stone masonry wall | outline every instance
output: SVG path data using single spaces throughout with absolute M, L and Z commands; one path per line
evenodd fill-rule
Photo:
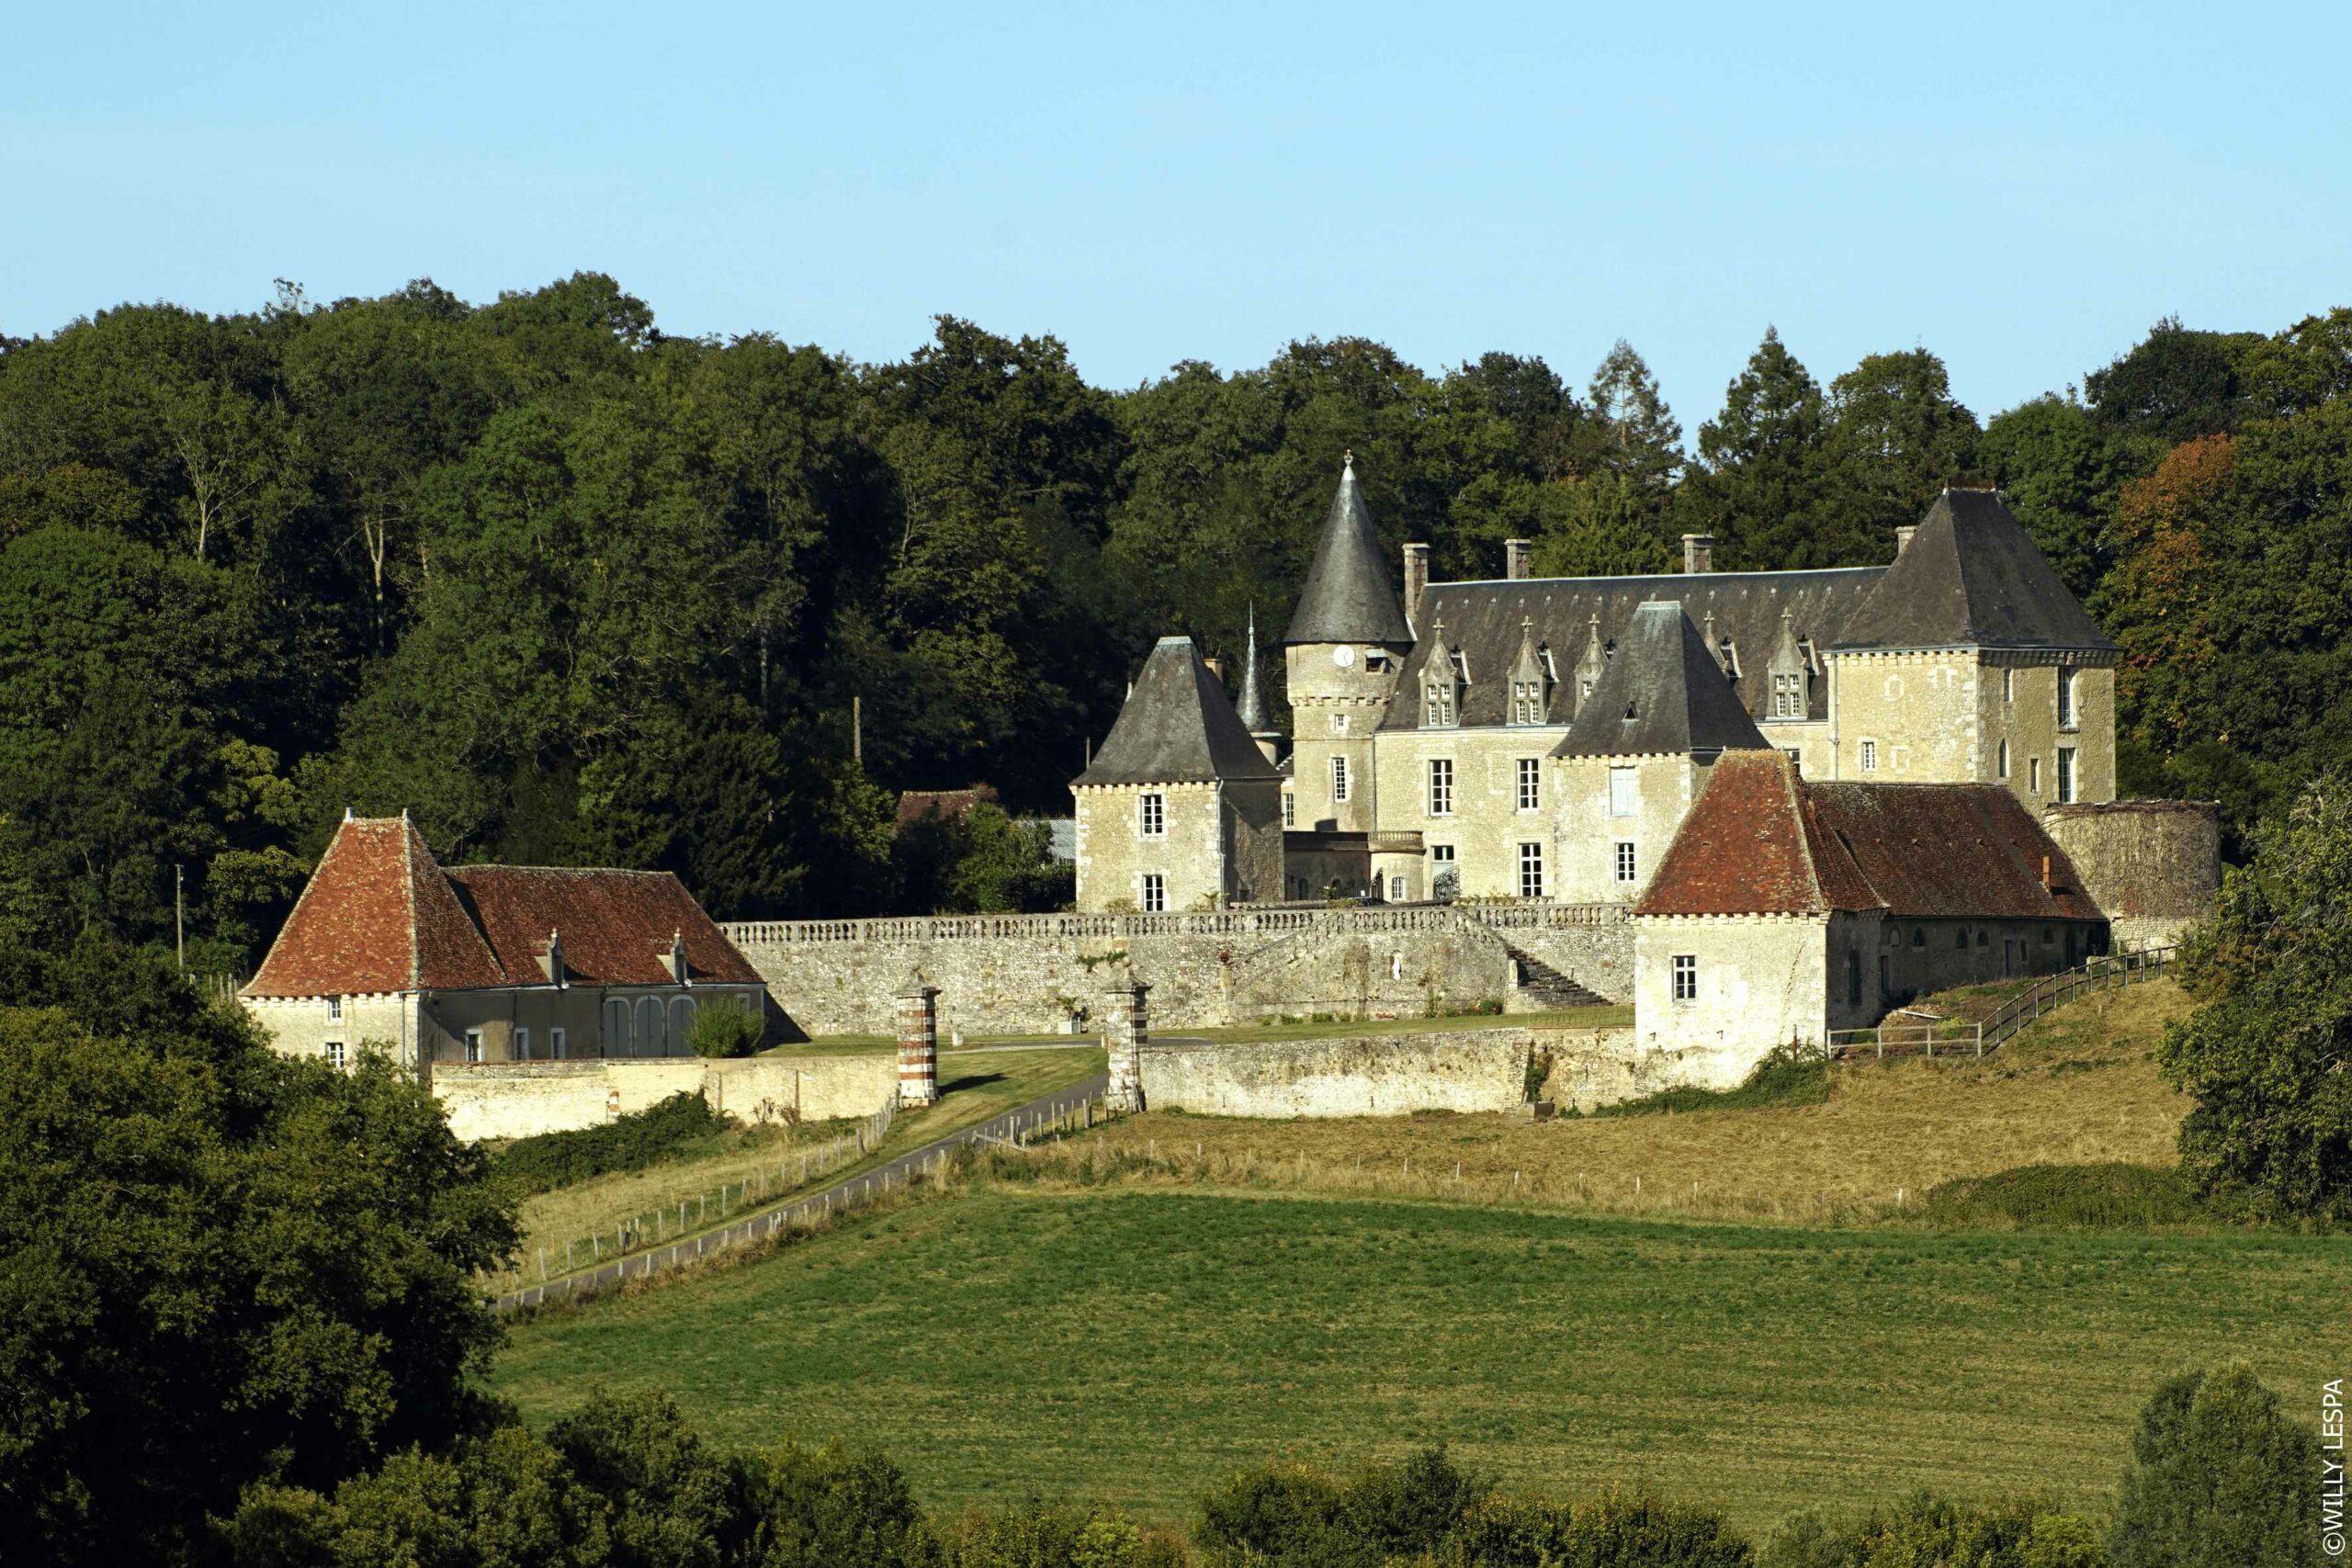
M 1141 1055 L 1146 1108 L 1203 1114 L 1274 1119 L 1398 1115 L 1422 1111 L 1500 1113 L 1522 1104 L 1531 1055 L 1549 1060 L 1551 1084 L 1582 1095 L 1579 1104 L 1601 1103 L 1655 1088 L 1636 1059 L 1628 1029 L 1593 1030 L 1488 1028 L 1271 1043 L 1157 1042 Z
M 2220 840 L 2217 806 L 2209 802 L 2133 800 L 2051 807 L 2043 813 L 2043 825 L 2075 865 L 2091 897 L 2110 921 L 2115 947 L 2132 951 L 2177 941 L 2188 926 L 2211 914 L 2219 887 Z
M 1104 987 L 1130 977 L 1151 984 L 1154 1029 L 1164 1031 L 1245 1023 L 1282 1015 L 1418 1016 L 1511 997 L 1513 947 L 1607 998 L 1631 995 L 1633 941 L 1622 908 L 1505 905 L 1226 911 L 1202 914 L 989 916 L 823 922 L 741 922 L 725 929 L 763 977 L 779 1009 L 808 1035 L 891 1032 L 895 991 L 911 968 L 938 988 L 942 1032 L 1046 1032 L 1067 1028 L 1074 1015 L 1090 1014 Z
M 880 1051 L 869 1056 L 767 1056 L 726 1060 L 692 1058 L 605 1059 L 434 1065 L 430 1083 L 457 1135 L 467 1140 L 522 1137 L 600 1124 L 620 1114 L 639 1111 L 673 1094 L 701 1091 L 714 1110 L 750 1122 L 793 1114 L 803 1122 L 872 1115 L 897 1094 L 898 1070 L 895 1055 Z

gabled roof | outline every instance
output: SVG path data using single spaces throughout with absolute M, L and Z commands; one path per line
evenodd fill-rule
M 665 872 L 480 865 L 451 868 L 446 874 L 514 984 L 545 984 L 548 978 L 539 961 L 548 953 L 549 932 L 560 934 L 566 975 L 573 983 L 640 986 L 674 984 L 669 965 L 673 939 L 684 940 L 690 980 L 755 985 L 762 978 L 673 874 Z
M 1742 674 L 1734 686 L 1752 717 L 1767 716 L 1770 698 L 1769 658 L 1781 640 L 1784 611 L 1792 633 L 1821 649 L 1841 639 L 1846 624 L 1889 569 L 1871 567 L 1797 571 L 1642 575 L 1631 577 L 1504 580 L 1430 584 L 1413 611 L 1415 626 L 1427 627 L 1442 618 L 1449 640 L 1460 647 L 1476 678 L 1463 694 L 1459 716 L 1463 727 L 1500 726 L 1510 717 L 1508 683 L 1500 678 L 1513 661 L 1526 620 L 1532 619 L 1536 642 L 1549 649 L 1559 675 L 1550 697 L 1550 722 L 1568 724 L 1577 708 L 1578 691 L 1569 667 L 1582 660 L 1596 623 L 1601 641 L 1622 646 L 1639 606 L 1650 601 L 1679 600 L 1695 626 L 1713 615 L 1718 639 L 1736 650 Z M 1383 729 L 1418 728 L 1425 718 L 1419 696 L 1429 652 L 1426 637 L 1405 660 L 1396 693 L 1380 724 Z M 1817 721 L 1827 717 L 1827 680 L 1817 673 L 1807 683 L 1807 716 Z
M 1073 786 L 1273 779 L 1279 776 L 1243 725 L 1218 678 L 1207 669 L 1189 637 L 1159 638 L 1114 723 L 1086 772 L 1073 781 Z
M 445 871 L 405 815 L 399 818 L 347 819 L 341 825 L 255 977 L 243 990 L 248 997 L 293 998 L 479 989 L 549 984 L 541 964 L 551 932 L 560 936 L 567 976 L 576 984 L 670 985 L 669 956 L 673 940 L 684 941 L 691 979 L 757 985 L 761 978 L 672 874 L 594 869 L 474 866 Z
M 1583 703 L 1566 736 L 1552 754 L 1564 757 L 1622 756 L 1765 748 L 1768 744 L 1678 601 L 1656 601 L 1639 605 L 1589 697 Z
M 1351 457 L 1347 463 L 1283 641 L 1290 645 L 1312 643 L 1361 643 L 1403 647 L 1414 641 L 1397 590 L 1393 584 L 1354 474 Z
M 1952 646 L 2074 649 L 2112 654 L 2117 646 L 2100 631 L 1996 492 L 1945 490 L 1868 599 L 1846 624 L 1838 647 L 1937 648 Z
M 991 784 L 980 784 L 960 789 L 935 791 L 902 791 L 898 798 L 895 821 L 897 826 L 903 827 L 934 813 L 950 821 L 960 821 L 977 804 L 995 804 L 998 797 Z
M 1819 914 L 1879 910 L 1895 918 L 2100 919 L 2068 859 L 2013 792 L 1999 784 L 1816 784 L 1805 781 L 1779 751 L 1730 753 L 1719 760 L 1634 910 L 1637 915 Z
M 245 994 L 258 997 L 381 994 L 428 988 L 469 988 L 507 983 L 495 957 L 462 908 L 420 834 L 406 816 L 395 818 L 346 818 L 339 827 Z

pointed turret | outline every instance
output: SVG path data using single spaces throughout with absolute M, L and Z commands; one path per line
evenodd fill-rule
M 1253 602 L 1249 612 L 1245 659 L 1238 716 L 1270 764 L 1279 761 L 1281 736 L 1268 721 L 1259 682 L 1259 657 L 1256 638 Z
M 1549 672 L 1537 648 L 1532 616 L 1522 616 L 1521 644 L 1510 671 L 1510 723 L 1519 726 L 1540 725 L 1548 721 L 1550 690 Z
M 1350 453 L 1324 530 L 1284 637 L 1285 644 L 1368 644 L 1407 648 L 1413 640 L 1404 607 L 1381 556 L 1375 530 L 1362 498 Z

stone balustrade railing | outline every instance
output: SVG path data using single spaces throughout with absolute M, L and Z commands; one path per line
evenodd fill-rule
M 1441 931 L 1472 922 L 1498 929 L 1560 929 L 1610 925 L 1627 918 L 1628 907 L 1621 903 L 1571 904 L 1529 901 L 1446 905 L 1428 904 L 1346 908 L 1248 908 L 1170 914 L 1084 913 L 944 916 L 833 920 L 722 922 L 722 931 L 740 948 L 812 944 L 1022 940 L 1251 936 L 1321 931 L 1336 934 Z

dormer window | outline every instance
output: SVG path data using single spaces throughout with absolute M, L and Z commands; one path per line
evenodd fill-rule
M 1544 717 L 1543 682 L 1513 682 L 1512 692 L 1512 724 L 1529 726 L 1541 724 Z
M 1441 678 L 1427 682 L 1425 693 L 1426 723 L 1432 727 L 1452 727 L 1455 722 L 1455 688 L 1449 679 Z
M 1802 719 L 1805 714 L 1804 681 L 1802 672 L 1775 672 L 1772 677 L 1770 716 L 1776 719 Z

